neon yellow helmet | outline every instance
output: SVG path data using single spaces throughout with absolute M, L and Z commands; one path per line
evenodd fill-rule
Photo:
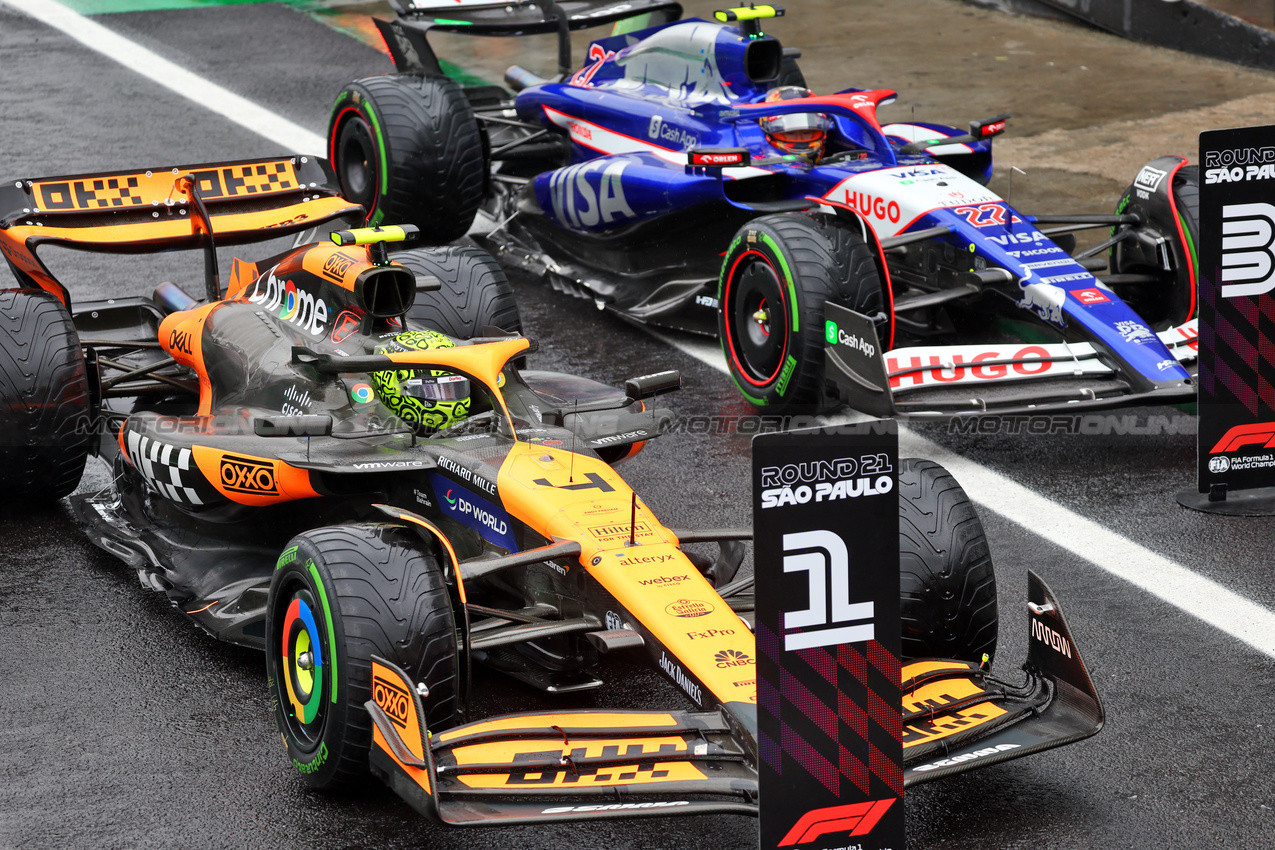
M 439 431 L 468 417 L 471 403 L 470 381 L 466 378 L 449 372 L 425 369 L 400 369 L 372 373 L 370 377 L 380 401 L 398 416 L 422 434 Z M 414 331 L 399 333 L 380 353 L 432 350 L 454 347 L 454 341 L 434 330 Z

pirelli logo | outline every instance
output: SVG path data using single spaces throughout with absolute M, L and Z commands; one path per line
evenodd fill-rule
M 397 684 L 380 676 L 375 676 L 373 680 L 373 698 L 377 705 L 382 709 L 395 725 L 402 729 L 406 729 L 408 719 L 410 715 L 411 696 L 407 691 Z
M 185 198 L 174 185 L 184 173 L 192 176 L 203 200 L 246 197 L 298 190 L 300 187 L 291 160 L 282 160 L 194 170 L 178 168 L 37 182 L 31 187 L 35 203 L 40 212 L 120 210 L 176 202 Z
M 278 495 L 278 490 L 273 463 L 258 459 L 224 455 L 220 463 L 220 477 L 222 488 L 230 492 L 258 495 Z

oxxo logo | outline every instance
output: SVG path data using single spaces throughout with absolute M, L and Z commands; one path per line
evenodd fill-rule
M 278 493 L 273 464 L 267 461 L 226 455 L 221 460 L 219 472 L 223 489 L 228 491 L 256 495 L 268 494 L 273 495 Z
M 1261 295 L 1275 288 L 1275 255 L 1272 251 L 1272 245 L 1275 241 L 1275 207 L 1265 203 L 1223 205 L 1221 296 L 1227 298 Z
M 411 701 L 411 696 L 407 691 L 390 681 L 376 676 L 373 682 L 373 698 L 376 703 L 398 727 L 406 729 L 409 716 L 409 708 Z
M 839 535 L 826 529 L 783 535 L 784 573 L 806 573 L 808 608 L 783 613 L 785 651 L 808 648 L 874 640 L 874 602 L 850 603 L 850 584 L 847 546 Z

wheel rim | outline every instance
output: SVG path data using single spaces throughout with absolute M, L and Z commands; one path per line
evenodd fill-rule
M 336 147 L 339 165 L 339 180 L 343 195 L 349 200 L 363 206 L 371 212 L 377 197 L 377 182 L 378 178 L 375 146 L 370 129 L 362 117 L 356 114 L 347 119 L 341 128 Z
M 728 350 L 740 376 L 754 386 L 764 386 L 774 382 L 780 375 L 788 345 L 788 330 L 783 285 L 770 259 L 755 250 L 740 256 L 731 272 L 726 290 L 728 303 L 722 306 L 727 318 Z
M 325 696 L 328 692 L 329 649 L 314 613 L 317 609 L 308 588 L 297 588 L 288 598 L 287 606 L 283 607 L 279 643 L 272 651 L 278 653 L 280 688 L 280 702 L 290 737 L 304 749 L 318 745 L 327 716 Z

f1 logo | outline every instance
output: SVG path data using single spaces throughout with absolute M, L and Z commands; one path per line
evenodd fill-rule
M 871 619 L 874 615 L 874 602 L 851 603 L 847 546 L 838 534 L 825 530 L 783 534 L 784 573 L 806 572 L 808 584 L 808 609 L 783 613 L 785 651 L 874 640 L 875 632 Z M 867 624 L 848 625 L 844 624 L 867 619 Z
M 777 846 L 783 847 L 812 842 L 827 833 L 848 832 L 850 836 L 868 835 L 896 799 L 886 799 L 813 810 L 802 816 Z
M 1275 289 L 1275 256 L 1271 246 L 1275 241 L 1275 208 L 1264 202 L 1222 206 L 1222 251 L 1221 296 L 1227 298 L 1260 295 Z
M 1227 453 L 1234 452 L 1246 446 L 1260 446 L 1264 448 L 1275 447 L 1275 422 L 1267 422 L 1235 426 L 1228 430 L 1211 450 L 1209 454 Z

